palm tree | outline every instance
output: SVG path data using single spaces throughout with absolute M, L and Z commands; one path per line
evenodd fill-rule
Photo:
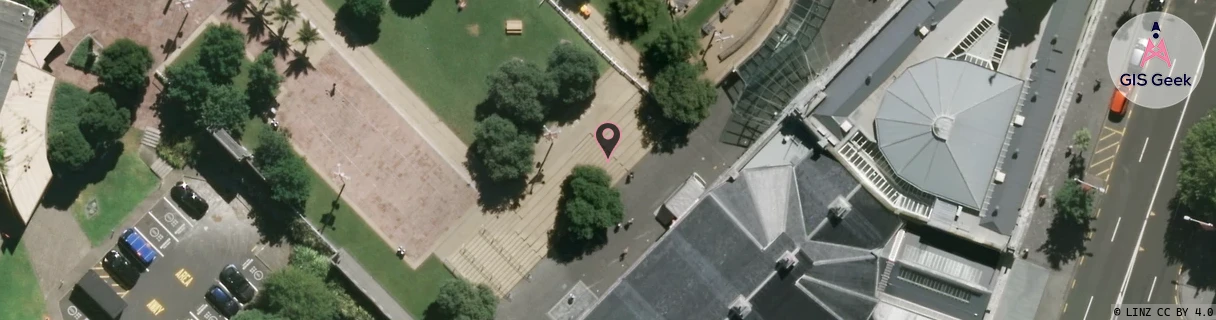
M 305 20 L 302 26 L 297 33 L 297 37 L 296 41 L 306 46 L 304 52 L 307 52 L 309 46 L 314 43 L 321 40 L 321 36 L 316 28 L 312 25 L 310 21 Z
M 298 7 L 290 0 L 281 0 L 279 6 L 274 9 L 273 13 L 275 21 L 282 23 L 279 32 L 280 36 L 284 32 L 288 24 L 292 23 L 299 15 Z

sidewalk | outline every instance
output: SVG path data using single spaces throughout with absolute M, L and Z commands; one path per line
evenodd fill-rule
M 589 17 L 584 18 L 578 13 L 551 2 L 550 5 L 555 7 L 573 23 L 575 28 L 583 34 L 586 40 L 592 42 L 592 46 L 600 50 L 600 55 L 607 55 L 610 61 L 615 61 L 618 66 L 631 78 L 647 88 L 649 87 L 649 82 L 643 75 L 641 67 L 641 55 L 630 43 L 609 34 L 605 18 L 596 7 L 588 5 L 590 13 Z

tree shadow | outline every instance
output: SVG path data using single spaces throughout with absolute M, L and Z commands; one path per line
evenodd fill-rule
M 243 22 L 247 24 L 247 42 L 260 39 L 267 34 L 266 24 L 267 16 L 263 8 L 262 11 L 253 13 L 248 17 L 244 18 Z
M 13 254 L 18 247 L 27 225 L 25 221 L 22 221 L 18 213 L 13 211 L 12 206 L 0 206 L 0 234 L 5 235 L 0 238 L 0 254 L 6 253 Z
M 646 98 L 639 109 L 635 112 L 638 119 L 638 129 L 643 132 L 642 140 L 643 146 L 649 148 L 652 153 L 671 153 L 675 150 L 686 146 L 689 142 L 689 135 L 695 127 L 677 123 L 666 119 L 662 114 L 660 107 L 651 98 Z
M 581 259 L 586 256 L 599 250 L 607 244 L 607 229 L 598 231 L 590 240 L 577 239 L 565 231 L 569 228 L 570 222 L 565 217 L 565 215 L 558 213 L 555 219 L 555 224 L 554 228 L 548 231 L 548 237 L 549 249 L 547 252 L 547 257 L 560 264 L 567 264 Z
M 595 97 L 595 93 L 583 101 L 571 103 L 566 103 L 552 99 L 546 99 L 545 103 L 549 111 L 546 120 L 555 122 L 561 125 L 565 125 L 570 124 L 580 119 L 585 112 L 590 108 L 591 104 Z
M 616 11 L 611 9 L 611 5 L 608 5 L 609 8 L 599 8 L 604 16 L 607 31 L 611 39 L 626 41 L 634 41 L 648 30 L 648 28 L 636 26 L 622 19 Z M 665 14 L 660 19 L 669 17 Z
M 133 90 L 103 85 L 99 85 L 93 88 L 90 92 L 100 92 L 108 95 L 114 99 L 117 106 L 130 109 L 134 113 L 142 103 L 149 87 L 154 79 L 146 79 L 144 86 Z
M 98 151 L 99 155 L 84 165 L 80 171 L 71 171 L 64 168 L 52 167 L 54 174 L 44 193 L 42 200 L 42 206 L 59 210 L 67 210 L 77 199 L 84 188 L 91 184 L 97 183 L 104 179 L 107 174 L 115 168 L 124 147 L 123 141 L 116 141 L 103 150 Z
M 290 44 L 290 38 L 284 35 L 276 35 L 272 34 L 267 39 L 262 41 L 262 44 L 266 46 L 265 50 L 270 52 L 277 57 L 281 59 L 287 59 L 292 52 Z
M 1047 231 L 1047 241 L 1036 250 L 1045 254 L 1049 263 L 1053 269 L 1059 270 L 1061 265 L 1072 261 L 1082 256 L 1093 256 L 1088 251 L 1085 244 L 1088 240 L 1086 235 L 1090 230 L 1090 219 L 1086 219 L 1083 223 L 1078 223 L 1066 218 L 1061 213 L 1054 213 L 1055 217 Z
M 343 5 L 336 14 L 334 19 L 337 33 L 344 37 L 346 44 L 350 47 L 359 47 L 369 45 L 378 41 L 381 32 L 380 27 L 380 19 L 374 19 L 370 20 L 357 18 L 348 5 Z
M 227 6 L 223 9 L 222 13 L 229 18 L 240 18 L 245 14 L 252 4 L 252 0 L 228 0 Z
M 297 79 L 301 74 L 306 75 L 311 71 L 316 69 L 311 62 L 309 56 L 303 52 L 294 52 L 294 59 L 289 61 L 284 75 L 290 76 Z
M 999 27 L 1010 32 L 1008 47 L 1015 48 L 1028 45 L 1036 39 L 1040 30 L 1039 26 L 1044 19 L 1056 0 L 1023 1 L 1025 0 L 1006 0 L 1007 7 L 998 20 Z
M 430 8 L 434 0 L 389 0 L 389 6 L 394 13 L 399 16 L 409 18 L 414 18 L 420 16 Z
M 1068 167 L 1067 174 L 1069 178 L 1083 179 L 1085 174 L 1086 164 L 1086 159 L 1082 156 L 1078 154 L 1075 154 L 1070 158 Z
M 468 149 L 465 158 L 470 159 L 464 164 L 469 171 L 479 195 L 478 205 L 488 212 L 498 213 L 518 208 L 525 195 L 528 186 L 527 179 L 523 178 L 507 181 L 495 181 L 489 177 L 488 170 L 475 153 L 478 142 L 475 141 Z
M 1170 215 L 1168 219 L 1164 236 L 1164 245 L 1163 256 L 1169 264 L 1181 264 L 1183 271 L 1187 271 L 1189 278 L 1186 284 L 1204 290 L 1216 289 L 1216 275 L 1209 271 L 1216 268 L 1216 255 L 1212 255 L 1216 247 L 1216 231 L 1203 230 L 1197 223 L 1185 220 L 1183 216 L 1192 215 L 1201 215 L 1205 212 L 1211 212 L 1211 208 L 1189 208 L 1180 204 L 1176 196 L 1169 201 Z
M 1111 36 L 1118 36 L 1118 31 L 1124 24 L 1128 22 L 1136 16 L 1136 14 L 1130 10 L 1130 6 L 1129 10 L 1122 12 L 1118 18 L 1116 19 L 1116 23 L 1114 27 L 1111 31 Z M 1126 40 L 1126 34 L 1122 37 L 1116 37 L 1122 40 Z

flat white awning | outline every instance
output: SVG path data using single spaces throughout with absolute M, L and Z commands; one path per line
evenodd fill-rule
M 55 48 L 63 37 L 72 31 L 75 27 L 68 15 L 62 6 L 57 6 L 45 15 L 33 28 L 27 38 L 26 43 L 22 51 L 21 60 L 30 64 L 38 68 L 43 68 L 47 57 Z M 65 55 L 71 55 L 68 51 Z
M 9 87 L 3 106 L 0 106 L 0 134 L 3 138 L 4 154 L 4 186 L 22 220 L 28 222 L 52 176 L 47 155 L 46 134 L 49 104 L 55 81 L 52 75 L 30 64 L 19 62 L 16 67 L 14 79 Z
M 704 193 L 706 188 L 704 180 L 698 175 L 694 173 L 681 185 L 679 189 L 668 198 L 664 203 L 664 208 L 673 215 L 675 219 L 683 218 L 695 205 Z

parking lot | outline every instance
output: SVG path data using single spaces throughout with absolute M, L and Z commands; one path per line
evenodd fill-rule
M 262 282 L 270 271 L 256 254 L 264 247 L 258 244 L 260 236 L 247 218 L 238 216 L 207 184 L 199 182 L 190 184 L 210 204 L 210 209 L 198 221 L 183 212 L 167 193 L 154 195 L 160 198 L 149 212 L 144 213 L 133 226 L 154 248 L 160 256 L 128 291 L 116 284 L 99 262 L 93 268 L 128 303 L 121 319 L 175 319 L 212 320 L 225 319 L 205 301 L 204 294 L 213 284 L 217 284 L 220 271 L 229 264 L 236 266 L 252 285 L 260 290 Z M 87 318 L 67 295 L 60 304 L 65 319 L 83 319 Z

